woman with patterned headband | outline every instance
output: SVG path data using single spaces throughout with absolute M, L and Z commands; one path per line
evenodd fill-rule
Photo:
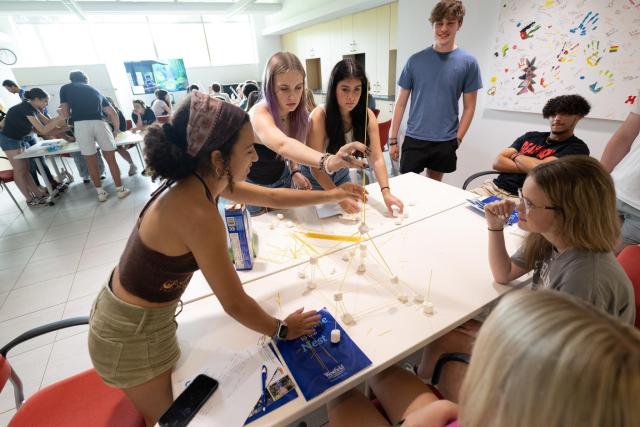
M 145 155 L 151 179 L 161 178 L 166 180 L 143 209 L 116 268 L 95 301 L 90 318 L 89 349 L 93 365 L 106 384 L 121 388 L 145 418 L 147 426 L 153 426 L 160 416 L 172 404 L 171 371 L 180 355 L 176 334 L 175 312 L 181 296 L 195 271 L 201 271 L 226 312 L 245 326 L 268 336 L 293 339 L 311 332 L 319 317 L 314 311 L 304 312 L 301 308 L 282 320 L 271 317 L 244 291 L 227 253 L 226 228 L 215 204 L 219 196 L 239 202 L 281 208 L 362 198 L 362 188 L 349 183 L 329 192 L 306 192 L 289 189 L 269 189 L 244 182 L 252 163 L 258 159 L 254 148 L 255 138 L 247 114 L 233 105 L 194 91 L 173 115 L 170 124 L 151 126 L 145 138 Z

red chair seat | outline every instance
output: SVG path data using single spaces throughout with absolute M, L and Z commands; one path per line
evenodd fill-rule
M 626 247 L 618 254 L 617 258 L 620 263 L 633 284 L 635 296 L 636 314 L 635 326 L 640 329 L 640 245 L 631 245 Z
M 4 171 L 0 171 L 0 180 L 4 181 L 5 182 L 12 182 L 14 181 L 14 177 L 13 170 L 2 170 Z
M 120 389 L 110 387 L 104 384 L 93 368 L 48 386 L 28 398 L 9 423 L 9 427 L 35 426 L 96 427 L 145 427 L 144 419 Z

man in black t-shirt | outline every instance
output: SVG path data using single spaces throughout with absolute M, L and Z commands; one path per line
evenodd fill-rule
M 589 155 L 589 147 L 573 133 L 578 122 L 589 113 L 591 106 L 581 95 L 564 95 L 550 99 L 542 110 L 544 119 L 549 119 L 551 132 L 527 132 L 499 154 L 492 167 L 501 173 L 496 179 L 485 181 L 481 187 L 476 188 L 470 191 L 483 196 L 495 195 L 505 198 L 517 198 L 518 189 L 522 187 L 528 171 L 542 163 L 549 162 L 568 155 Z
M 85 157 L 91 178 L 96 188 L 99 201 L 104 202 L 107 198 L 107 193 L 103 190 L 98 169 L 96 154 L 96 143 L 100 146 L 103 155 L 108 165 L 115 184 L 118 198 L 123 198 L 129 195 L 130 191 L 122 185 L 119 168 L 115 158 L 116 145 L 114 135 L 118 132 L 119 122 L 117 114 L 113 108 L 99 91 L 88 84 L 88 77 L 81 71 L 72 71 L 69 75 L 71 83 L 64 85 L 60 90 L 60 107 L 74 121 L 74 134 L 82 155 Z M 102 119 L 106 114 L 113 126 L 113 132 Z

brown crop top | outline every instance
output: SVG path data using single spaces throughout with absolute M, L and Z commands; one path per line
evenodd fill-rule
M 166 182 L 155 191 L 143 209 L 133 229 L 119 262 L 119 276 L 122 286 L 130 293 L 147 301 L 161 303 L 179 299 L 185 290 L 194 272 L 200 268 L 191 252 L 177 256 L 167 256 L 148 247 L 141 239 L 139 233 L 139 226 L 146 209 L 165 189 L 169 188 L 172 182 Z M 204 184 L 206 197 L 214 204 L 212 196 L 205 182 L 196 173 L 196 177 Z

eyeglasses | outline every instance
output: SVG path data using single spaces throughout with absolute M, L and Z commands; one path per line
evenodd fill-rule
M 522 189 L 523 188 L 519 188 L 518 191 L 518 195 L 520 203 L 524 205 L 525 211 L 528 214 L 531 210 L 536 209 L 540 209 L 557 210 L 561 212 L 562 212 L 562 209 L 558 207 L 548 206 L 535 206 L 533 203 L 523 196 Z

